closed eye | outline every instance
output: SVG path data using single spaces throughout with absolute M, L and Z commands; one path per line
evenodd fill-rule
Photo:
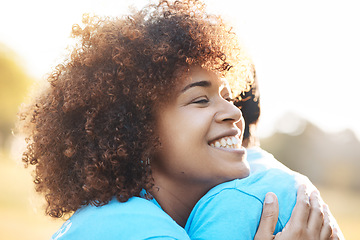
M 206 98 L 199 98 L 201 99 L 196 99 L 193 101 L 192 102 L 192 103 L 197 104 L 206 104 L 210 101 Z

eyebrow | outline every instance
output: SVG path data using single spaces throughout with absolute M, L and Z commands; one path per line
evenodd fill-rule
M 181 92 L 184 92 L 193 87 L 198 87 L 196 86 L 205 87 L 209 87 L 211 86 L 211 82 L 206 80 L 202 80 L 204 81 L 200 81 L 192 83 L 184 87 Z

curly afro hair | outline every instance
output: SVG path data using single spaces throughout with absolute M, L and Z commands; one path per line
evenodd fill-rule
M 114 197 L 123 202 L 134 196 L 139 196 L 142 189 L 149 190 L 152 186 L 151 170 L 149 160 L 159 145 L 155 127 L 155 112 L 159 104 L 163 104 L 181 79 L 175 72 L 187 71 L 195 65 L 228 77 L 233 88 L 242 91 L 252 80 L 247 68 L 248 61 L 243 54 L 236 36 L 223 22 L 219 16 L 207 14 L 202 3 L 195 0 L 174 1 L 176 2 L 161 1 L 157 4 L 151 4 L 126 16 L 115 18 L 83 15 L 83 26 L 73 25 L 72 35 L 77 41 L 66 60 L 55 68 L 48 78 L 49 87 L 24 109 L 20 116 L 21 129 L 27 136 L 27 148 L 23 155 L 25 165 L 35 165 L 34 180 L 37 192 L 44 194 L 47 202 L 46 213 L 53 217 L 61 217 L 65 214 L 75 211 L 82 206 L 90 204 L 98 206 L 106 204 Z

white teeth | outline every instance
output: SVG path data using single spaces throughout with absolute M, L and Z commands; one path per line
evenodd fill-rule
M 211 147 L 221 148 L 219 147 L 227 148 L 231 148 L 235 149 L 240 147 L 238 145 L 239 141 L 236 137 L 232 136 L 233 137 L 225 137 L 210 144 Z
M 223 137 L 220 142 L 222 147 L 225 147 L 227 144 L 227 142 Z

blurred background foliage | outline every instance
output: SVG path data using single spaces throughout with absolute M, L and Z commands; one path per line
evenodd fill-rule
M 325 132 L 312 123 L 292 113 L 287 113 L 278 120 L 277 126 L 281 126 L 274 134 L 266 138 L 261 139 L 261 146 L 270 152 L 280 161 L 293 170 L 300 172 L 309 177 L 313 184 L 329 186 L 336 188 L 350 189 L 353 191 L 360 191 L 360 178 L 358 175 L 360 171 L 360 143 L 353 131 L 349 129 L 334 133 Z M 291 131 L 282 131 L 284 125 L 288 122 L 296 123 L 292 127 Z
M 19 58 L 11 49 L 0 43 L 0 112 L 0 147 L 3 149 L 8 142 L 11 135 L 11 129 L 13 128 L 14 122 L 16 118 L 16 114 L 19 106 L 24 99 L 27 91 L 33 80 L 27 74 L 21 64 L 22 61 Z
M 310 122 L 292 113 L 288 113 L 280 118 L 277 124 L 277 131 L 271 136 L 261 139 L 262 147 L 270 152 L 279 160 L 292 169 L 308 176 L 320 190 L 324 199 L 329 205 L 347 239 L 359 239 L 357 231 L 360 227 L 360 178 L 358 174 L 360 170 L 360 143 L 351 129 L 336 133 L 325 132 Z M 55 220 L 44 215 L 42 198 L 34 193 L 30 170 L 22 167 L 20 150 L 21 140 L 12 134 L 14 124 L 19 106 L 26 96 L 30 86 L 35 80 L 28 76 L 21 64 L 21 59 L 10 49 L 0 43 L 0 190 L 0 239 L 48 239 L 59 227 L 64 220 Z

